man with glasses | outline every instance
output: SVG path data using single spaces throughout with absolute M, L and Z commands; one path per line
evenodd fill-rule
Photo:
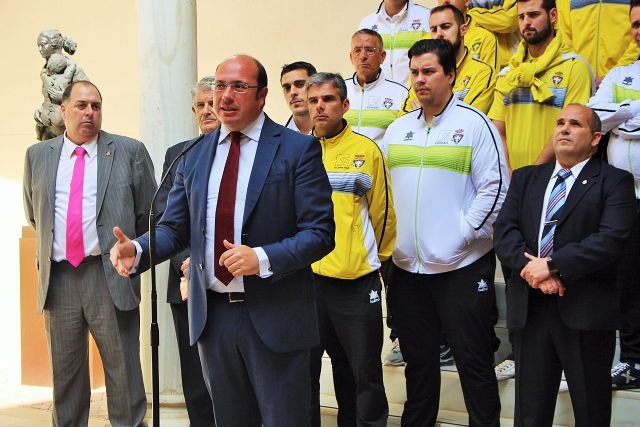
M 310 377 L 309 372 L 309 349 L 319 343 L 310 264 L 333 250 L 335 229 L 330 185 L 322 162 L 320 145 L 313 137 L 299 134 L 276 124 L 263 113 L 267 90 L 267 75 L 263 66 L 254 58 L 241 54 L 224 61 L 217 67 L 214 88 L 214 110 L 222 126 L 207 135 L 185 155 L 177 170 L 175 184 L 168 197 L 167 208 L 157 228 L 157 258 L 161 262 L 191 243 L 191 266 L 188 303 L 191 344 L 198 343 L 205 380 L 211 395 L 217 424 L 221 426 L 274 427 L 309 426 Z M 149 269 L 147 234 L 131 242 L 117 227 L 113 230 L 119 242 L 111 249 L 112 264 L 123 276 Z
M 380 146 L 386 129 L 397 117 L 408 94 L 407 88 L 397 82 L 387 79 L 381 67 L 386 55 L 383 45 L 383 40 L 379 33 L 369 29 L 360 29 L 352 36 L 351 43 L 350 59 L 355 69 L 353 77 L 346 80 L 346 85 L 350 102 L 350 108 L 344 116 L 355 132 L 362 134 L 373 140 Z
M 302 61 L 299 61 L 283 66 L 281 73 L 280 81 L 284 97 L 292 114 L 284 126 L 288 128 L 304 134 L 311 134 L 312 126 L 307 103 L 305 86 L 307 81 L 310 76 L 316 73 L 316 69 L 312 64 Z

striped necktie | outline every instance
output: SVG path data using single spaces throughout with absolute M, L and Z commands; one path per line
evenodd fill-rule
M 542 237 L 540 241 L 540 257 L 545 257 L 554 252 L 553 251 L 554 235 L 558 216 L 561 209 L 564 204 L 566 197 L 566 186 L 565 179 L 572 175 L 572 174 L 570 169 L 561 169 L 557 174 L 557 178 L 549 198 L 546 211 L 544 227 Z

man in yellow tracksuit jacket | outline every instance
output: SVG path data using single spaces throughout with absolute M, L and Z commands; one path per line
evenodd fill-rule
M 558 29 L 562 34 L 564 43 L 572 50 L 589 62 L 596 76 L 596 87 L 599 86 L 601 79 L 615 66 L 629 65 L 637 60 L 640 54 L 640 49 L 632 38 L 627 25 L 629 18 L 629 0 L 602 0 L 593 2 L 581 1 L 557 0 L 558 20 Z
M 316 287 L 316 303 L 321 345 L 311 351 L 312 411 L 312 426 L 320 427 L 319 398 L 319 384 L 322 356 L 325 350 L 331 358 L 335 390 L 339 408 L 338 417 L 341 425 L 387 426 L 388 405 L 384 388 L 380 355 L 382 350 L 383 334 L 380 278 L 378 272 L 381 262 L 389 258 L 394 248 L 396 232 L 396 222 L 388 171 L 382 151 L 374 141 L 353 131 L 343 118 L 349 107 L 345 82 L 339 74 L 318 73 L 309 78 L 306 87 L 310 115 L 314 128 L 313 132 L 322 145 L 323 161 L 333 189 L 334 217 L 336 225 L 336 245 L 334 250 L 312 266 Z
M 464 22 L 464 14 L 452 4 L 445 4 L 432 9 L 429 23 L 432 38 L 441 38 L 449 41 L 452 45 L 456 54 L 456 78 L 452 90 L 454 95 L 461 101 L 475 107 L 486 114 L 489 110 L 493 101 L 496 74 L 491 66 L 473 57 L 466 43 L 467 26 Z M 413 88 L 410 89 L 409 95 L 403 106 L 402 114 L 407 113 L 421 106 Z

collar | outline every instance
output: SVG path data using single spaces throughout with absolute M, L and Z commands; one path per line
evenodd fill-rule
M 63 140 L 62 155 L 66 158 L 71 158 L 78 144 L 76 144 L 69 139 L 68 139 L 66 131 L 64 133 Z M 98 135 L 95 138 L 81 145 L 86 151 L 89 158 L 93 158 L 97 152 L 97 143 Z
M 474 26 L 475 26 L 475 21 L 473 24 L 472 22 L 472 18 L 468 13 L 467 15 L 467 19 L 465 23 L 466 23 L 467 27 L 467 33 L 471 27 Z
M 444 119 L 453 108 L 458 104 L 458 100 L 456 96 L 452 93 L 449 100 L 441 112 L 434 115 L 433 122 L 432 124 L 427 123 L 427 125 L 434 127 L 438 125 L 440 121 L 444 120 Z M 418 119 L 426 122 L 426 117 L 423 116 L 423 108 L 421 108 L 418 117 Z
M 468 59 L 466 58 L 472 57 L 469 55 L 469 51 L 467 47 L 463 45 L 464 50 L 464 54 L 461 60 L 457 63 L 456 64 L 456 71 L 461 68 L 462 64 Z M 456 72 L 456 78 L 458 77 Z
M 391 22 L 398 21 L 402 19 L 407 15 L 410 5 L 412 5 L 413 1 L 409 0 L 404 7 L 400 12 L 393 16 L 389 16 L 386 11 L 384 7 L 384 1 L 381 2 L 377 13 L 380 14 L 383 19 Z
M 245 136 L 258 143 L 260 136 L 265 120 L 265 115 L 262 110 L 259 115 L 254 122 L 239 131 Z M 218 144 L 221 144 L 227 137 L 231 132 L 225 125 L 221 125 L 220 129 L 220 133 L 218 141 Z
M 323 138 L 319 138 L 319 142 L 329 144 L 334 144 L 338 142 L 352 132 L 351 126 L 347 123 L 345 119 L 342 119 L 344 127 L 337 135 L 330 137 Z M 317 137 L 314 130 L 312 134 Z
M 589 157 L 570 168 L 573 178 L 576 179 L 579 175 L 586 164 L 591 158 L 592 157 Z M 564 168 L 559 164 L 559 163 L 556 159 L 555 166 L 553 172 L 551 176 L 552 178 L 556 177 L 559 171 Z
M 380 85 L 386 80 L 385 77 L 384 73 L 381 68 L 376 78 L 373 82 L 366 84 L 362 87 L 358 82 L 358 81 L 356 73 L 354 73 L 352 78 L 354 86 L 357 88 L 361 89 L 364 91 L 370 90 Z

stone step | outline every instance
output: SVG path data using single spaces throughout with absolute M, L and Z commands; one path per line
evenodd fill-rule
M 441 370 L 442 377 L 441 386 L 440 409 L 438 420 L 445 425 L 467 425 L 467 415 L 457 372 L 454 367 L 446 367 Z M 613 407 L 612 426 L 640 426 L 640 390 L 622 390 L 613 393 Z M 393 419 L 401 416 L 403 404 L 406 399 L 406 394 L 404 374 L 404 366 L 383 366 L 383 372 L 386 392 L 390 408 L 390 425 L 400 425 L 392 423 Z M 515 380 L 509 380 L 499 383 L 499 389 L 502 408 L 501 415 L 501 425 L 506 426 L 513 426 L 515 387 Z M 321 378 L 321 406 L 328 408 L 338 408 L 333 391 L 333 386 L 330 361 L 329 357 L 324 357 Z M 570 397 L 569 393 L 560 393 L 557 400 L 554 421 L 554 426 L 573 426 L 574 422 Z

